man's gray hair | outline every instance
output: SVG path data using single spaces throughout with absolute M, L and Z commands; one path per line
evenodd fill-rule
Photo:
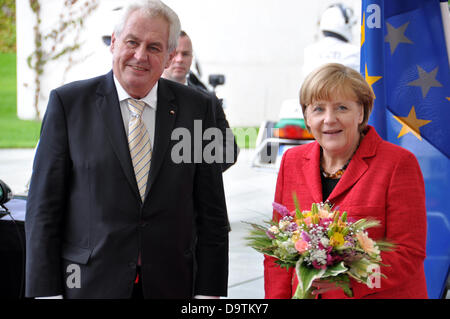
M 135 1 L 128 5 L 125 9 L 120 21 L 113 30 L 116 35 L 116 37 L 120 35 L 128 18 L 133 11 L 141 10 L 150 17 L 162 17 L 168 22 L 169 26 L 169 30 L 168 49 L 169 53 L 173 51 L 177 48 L 179 35 L 181 28 L 181 24 L 178 15 L 169 7 L 161 1 L 157 0 L 142 0 L 138 1 Z

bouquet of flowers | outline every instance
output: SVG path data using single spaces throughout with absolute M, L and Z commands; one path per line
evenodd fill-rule
M 379 225 L 379 221 L 371 219 L 364 219 L 356 220 L 347 217 L 347 212 L 341 213 L 337 210 L 332 210 L 330 203 L 313 203 L 310 211 L 300 211 L 297 200 L 294 193 L 295 211 L 291 212 L 285 207 L 277 203 L 273 203 L 273 207 L 281 216 L 280 222 L 268 221 L 265 226 L 250 224 L 252 228 L 250 235 L 247 239 L 250 246 L 259 252 L 277 258 L 276 263 L 285 268 L 295 267 L 299 284 L 293 298 L 300 299 L 311 298 L 313 280 L 325 281 L 343 289 L 346 295 L 351 297 L 353 293 L 349 286 L 350 276 L 359 282 L 369 284 L 374 269 L 379 269 L 379 265 L 386 266 L 381 263 L 380 251 L 391 250 L 394 245 L 384 241 L 375 241 L 370 238 L 365 230 Z M 384 276 L 379 272 L 379 276 Z

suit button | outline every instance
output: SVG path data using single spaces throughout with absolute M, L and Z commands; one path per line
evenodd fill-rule
M 141 221 L 139 224 L 140 227 L 143 228 L 148 226 L 148 223 L 146 222 Z
M 135 269 L 136 269 L 136 263 L 132 262 L 131 261 L 128 265 L 130 268 Z

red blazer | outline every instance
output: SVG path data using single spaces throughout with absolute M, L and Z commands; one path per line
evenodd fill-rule
M 403 148 L 382 140 L 373 127 L 369 127 L 367 133 L 353 157 L 348 167 L 328 199 L 333 204 L 341 211 L 347 211 L 348 215 L 358 219 L 370 216 L 381 221 L 381 227 L 372 228 L 367 231 L 372 239 L 387 239 L 397 244 L 396 250 L 392 252 L 382 252 L 382 262 L 391 267 L 381 267 L 381 271 L 388 279 L 381 278 L 380 287 L 371 289 L 364 284 L 358 283 L 352 279 L 352 285 L 355 298 L 427 298 L 427 293 L 423 262 L 426 256 L 426 216 L 424 183 L 420 168 L 414 155 Z M 301 210 L 309 210 L 313 202 L 323 202 L 319 164 L 320 158 L 320 145 L 316 142 L 291 148 L 284 154 L 277 180 L 275 202 L 285 205 L 290 211 L 295 210 L 291 192 L 296 191 L 299 201 Z M 293 268 L 287 271 L 275 264 L 273 257 L 265 256 L 264 264 L 265 290 L 266 298 L 291 298 L 296 289 L 297 281 Z M 347 298 L 341 289 L 322 294 L 322 298 Z M 274 211 L 274 219 L 278 220 L 280 216 Z

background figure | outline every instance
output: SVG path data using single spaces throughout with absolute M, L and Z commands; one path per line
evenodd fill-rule
M 193 49 L 192 42 L 189 36 L 182 30 L 179 35 L 178 42 L 175 55 L 170 64 L 169 67 L 164 70 L 163 75 L 164 78 L 181 83 L 187 85 L 191 66 L 193 59 Z M 202 85 L 202 88 L 207 91 L 206 86 Z
M 235 163 L 237 159 L 239 151 L 235 138 L 230 128 L 223 109 L 222 100 L 217 98 L 214 92 L 210 92 L 207 88 L 195 75 L 190 69 L 193 61 L 193 50 L 192 41 L 185 31 L 181 31 L 175 55 L 171 62 L 170 66 L 164 70 L 163 75 L 164 78 L 181 83 L 205 93 L 211 95 L 213 100 L 213 112 L 215 119 L 216 127 L 220 129 L 224 138 L 223 157 L 222 171 L 225 171 Z
M 324 64 L 333 62 L 345 65 L 359 72 L 360 60 L 360 48 L 350 43 L 352 40 L 352 27 L 355 23 L 354 14 L 351 8 L 339 3 L 330 6 L 322 14 L 320 22 L 320 30 L 323 36 L 319 41 L 308 46 L 304 50 L 304 63 L 302 69 L 302 77 L 303 79 L 312 71 L 316 68 Z
M 91 79 L 70 83 L 51 92 L 35 158 L 26 211 L 26 297 L 62 295 L 66 298 L 191 298 L 196 295 L 226 296 L 228 275 L 228 224 L 221 170 L 217 163 L 207 163 L 205 159 L 177 162 L 172 156 L 172 149 L 180 143 L 171 139 L 172 132 L 178 129 L 188 133 L 191 140 L 194 136 L 194 121 L 202 121 L 202 132 L 214 126 L 211 99 L 206 95 L 174 82 L 161 79 L 162 73 L 174 55 L 180 30 L 180 22 L 176 13 L 159 1 L 148 0 L 130 4 L 112 35 L 113 68 L 111 72 Z M 196 141 L 202 153 L 208 143 Z
M 426 218 L 424 182 L 420 168 L 414 155 L 406 149 L 382 140 L 373 127 L 367 124 L 373 105 L 375 94 L 359 72 L 340 64 L 330 63 L 318 68 L 307 77 L 301 89 L 300 98 L 306 125 L 317 141 L 289 149 L 284 153 L 279 171 L 274 201 L 285 206 L 292 212 L 295 208 L 291 193 L 296 192 L 302 210 L 309 209 L 313 203 L 329 201 L 331 205 L 347 212 L 348 216 L 356 219 L 373 218 L 380 221 L 380 226 L 368 229 L 369 237 L 375 240 L 387 239 L 397 245 L 394 251 L 381 252 L 382 263 L 390 266 L 381 268 L 381 272 L 385 275 L 372 290 L 364 283 L 357 282 L 351 278 L 350 282 L 355 298 L 427 298 L 427 291 L 424 269 L 424 261 L 426 254 Z M 296 291 L 297 279 L 295 272 L 292 268 L 287 271 L 276 264 L 274 257 L 265 256 L 265 288 L 266 298 L 291 298 Z M 320 289 L 321 298 L 347 298 L 342 289 L 330 291 Z M 280 214 L 274 210 L 273 219 L 277 222 L 280 218 Z

